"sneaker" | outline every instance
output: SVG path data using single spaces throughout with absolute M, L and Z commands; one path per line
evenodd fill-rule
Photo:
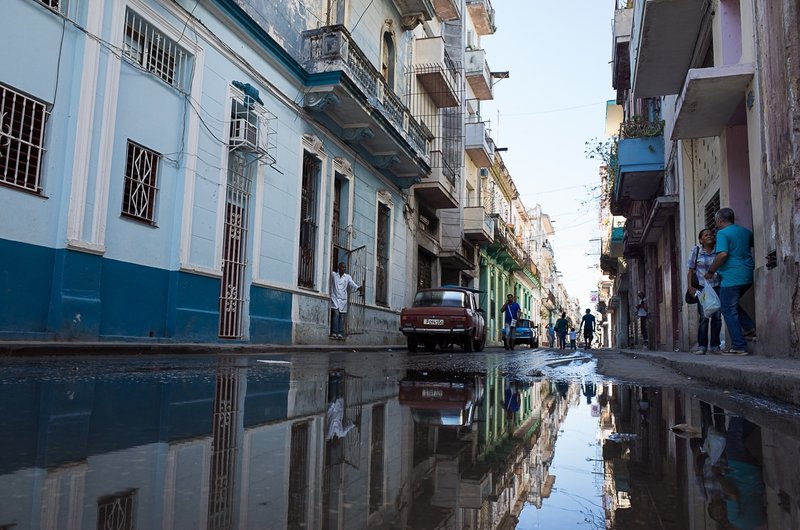
M 704 355 L 706 352 L 706 348 L 702 347 L 696 347 L 691 353 L 695 355 Z
M 716 347 L 711 347 L 708 351 L 709 354 L 715 355 L 719 355 L 721 352 L 721 350 L 719 346 L 714 346 Z
M 731 348 L 722 351 L 722 355 L 727 356 L 743 356 L 750 355 L 748 354 L 750 353 L 745 350 L 736 348 Z

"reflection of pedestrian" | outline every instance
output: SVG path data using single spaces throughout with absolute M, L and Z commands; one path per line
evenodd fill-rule
M 637 314 L 640 324 L 640 332 L 644 346 L 648 344 L 647 324 L 648 310 L 644 291 L 638 291 L 638 302 L 636 306 Z
M 563 381 L 560 381 L 556 382 L 556 388 L 557 392 L 562 398 L 566 399 L 567 397 L 568 392 L 569 388 L 569 384 L 567 382 Z
M 596 394 L 595 386 L 593 382 L 587 382 L 583 384 L 583 394 L 586 398 L 587 404 L 591 404 L 593 398 Z
M 742 295 L 752 287 L 754 263 L 751 252 L 753 245 L 753 232 L 734 223 L 735 219 L 733 210 L 729 208 L 722 208 L 714 215 L 717 229 L 716 256 L 705 275 L 709 280 L 718 272 L 721 277 L 720 290 L 721 311 L 727 327 L 730 343 L 723 355 L 748 355 L 745 336 L 755 335 L 755 323 L 746 311 L 739 304 Z
M 504 400 L 504 409 L 506 413 L 507 420 L 510 422 L 514 419 L 514 415 L 520 410 L 521 402 L 521 395 L 518 389 L 512 389 L 510 385 L 505 389 Z
M 330 287 L 331 327 L 331 332 L 330 337 L 340 339 L 344 338 L 344 322 L 348 308 L 348 294 L 350 290 L 362 290 L 363 288 L 355 283 L 350 275 L 345 272 L 346 266 L 344 262 L 338 263 L 338 270 L 331 273 Z

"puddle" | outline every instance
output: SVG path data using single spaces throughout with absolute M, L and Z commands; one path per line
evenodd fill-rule
M 625 384 L 602 379 L 589 356 L 483 355 L 453 360 L 447 355 L 421 357 L 358 355 L 336 357 L 318 356 L 262 358 L 251 357 L 162 360 L 19 362 L 4 366 L 0 393 L 0 528 L 101 528 L 111 520 L 120 528 L 518 528 L 522 529 L 597 528 L 711 529 L 716 528 L 800 528 L 798 493 L 800 428 L 795 409 L 771 411 L 769 402 L 744 403 L 711 391 Z

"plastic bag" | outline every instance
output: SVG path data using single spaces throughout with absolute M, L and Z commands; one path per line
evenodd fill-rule
M 703 308 L 704 314 L 706 318 L 711 318 L 718 310 L 719 312 L 721 306 L 719 297 L 714 289 L 710 284 L 706 278 L 703 278 L 703 289 L 698 298 L 699 301 Z

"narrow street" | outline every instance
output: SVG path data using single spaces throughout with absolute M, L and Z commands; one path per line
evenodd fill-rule
M 709 528 L 710 520 L 746 511 L 748 521 L 793 526 L 784 498 L 796 495 L 796 448 L 800 442 L 800 423 L 794 407 L 703 384 L 664 367 L 609 351 L 490 350 L 469 355 L 458 350 L 410 355 L 405 351 L 310 352 L 258 355 L 35 357 L 4 360 L 0 385 L 2 444 L 0 471 L 0 523 L 13 520 L 21 528 L 57 528 L 60 521 L 75 521 L 73 528 L 95 528 L 104 516 L 130 526 L 136 506 L 147 505 L 148 520 L 137 520 L 137 528 L 575 528 Z M 743 479 L 753 495 L 766 495 L 766 506 L 743 499 L 733 504 L 714 493 L 721 483 Z M 745 466 L 747 475 L 736 475 L 735 466 Z

